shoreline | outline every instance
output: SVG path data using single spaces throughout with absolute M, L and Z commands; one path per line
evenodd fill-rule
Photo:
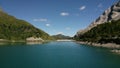
M 10 43 L 19 43 L 32 44 L 38 44 L 43 43 L 48 41 L 32 41 L 20 40 L 2 40 L 4 39 L 0 40 L 0 45 L 4 45 Z
M 101 47 L 110 49 L 110 53 L 111 52 L 115 53 L 120 54 L 120 45 L 119 44 L 111 43 L 102 44 L 98 43 L 87 42 L 77 41 L 77 43 L 81 44 L 85 44 L 90 46 Z
M 63 39 L 59 39 L 55 41 L 62 42 L 68 42 L 75 41 L 75 40 Z

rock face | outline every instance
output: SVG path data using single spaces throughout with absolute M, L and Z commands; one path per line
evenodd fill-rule
M 30 37 L 25 40 L 28 42 L 40 42 L 45 41 L 43 39 L 39 37 L 40 38 Z
M 78 31 L 76 35 L 77 36 L 83 34 L 88 31 L 92 28 L 100 24 L 102 24 L 106 22 L 109 22 L 113 20 L 117 20 L 120 19 L 120 1 L 118 1 L 118 2 L 111 6 L 111 7 L 104 11 L 102 15 L 99 16 L 101 17 L 99 17 L 89 25 L 86 29 Z

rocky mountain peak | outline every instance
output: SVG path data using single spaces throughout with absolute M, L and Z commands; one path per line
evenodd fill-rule
M 101 15 L 89 25 L 86 29 L 78 31 L 76 35 L 78 35 L 83 34 L 88 31 L 92 28 L 100 24 L 102 24 L 106 22 L 109 22 L 113 20 L 119 20 L 120 18 L 120 0 L 119 1 L 111 6 L 111 7 L 104 11 L 102 15 Z

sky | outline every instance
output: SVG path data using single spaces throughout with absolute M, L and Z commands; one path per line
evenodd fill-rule
M 74 36 L 76 33 L 78 31 L 85 28 L 93 21 L 97 18 L 108 8 L 116 2 L 119 0 L 0 0 L 0 7 L 1 7 L 3 11 L 7 12 L 8 14 L 16 17 L 16 18 L 24 20 L 30 23 L 36 27 L 46 32 L 51 35 L 62 34 L 70 36 Z

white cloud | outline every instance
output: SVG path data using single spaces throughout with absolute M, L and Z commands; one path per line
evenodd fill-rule
M 49 25 L 51 24 L 46 24 L 47 27 L 51 26 Z
M 58 32 L 55 34 L 63 34 L 63 32 Z
M 49 21 L 45 18 L 41 18 L 39 19 L 33 19 L 33 21 L 38 22 L 45 22 Z
M 69 27 L 64 28 L 67 30 L 68 30 L 72 29 Z
M 87 9 L 86 8 L 86 6 L 82 6 L 78 9 L 83 10 Z
M 67 12 L 63 12 L 59 14 L 62 16 L 69 16 L 69 13 Z

